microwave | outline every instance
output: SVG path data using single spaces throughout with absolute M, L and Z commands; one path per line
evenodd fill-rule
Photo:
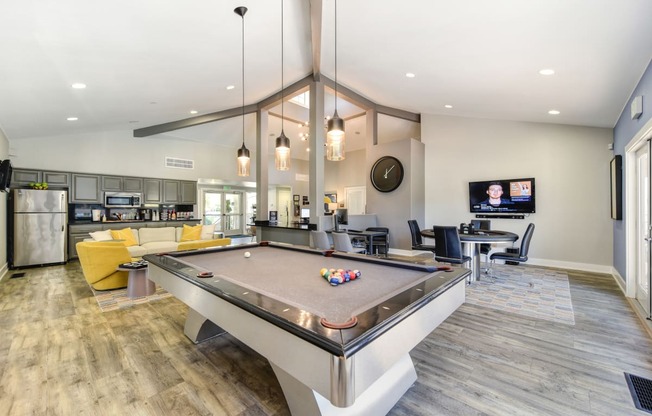
M 141 206 L 142 196 L 140 193 L 109 192 L 108 192 L 105 192 L 104 197 L 104 207 L 118 207 L 122 208 L 139 207 Z

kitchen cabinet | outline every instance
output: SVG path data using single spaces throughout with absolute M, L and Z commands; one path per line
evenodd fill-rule
M 196 182 L 189 181 L 163 180 L 163 203 L 168 204 L 182 204 L 191 205 L 196 204 L 197 198 L 197 187 Z
M 122 177 L 110 176 L 102 176 L 101 179 L 102 183 L 101 187 L 102 191 L 122 191 Z
M 174 180 L 163 180 L 163 204 L 177 204 L 181 202 L 180 187 L 180 181 Z
M 194 205 L 197 201 L 197 186 L 196 182 L 186 181 L 180 181 L 181 193 L 181 204 Z
M 30 183 L 45 182 L 52 188 L 66 188 L 70 187 L 71 181 L 71 174 L 67 172 L 44 171 L 27 169 L 13 169 L 11 184 L 14 187 L 27 187 Z
M 143 189 L 143 179 L 141 178 L 128 177 L 108 176 L 102 176 L 102 191 L 119 192 L 136 192 L 140 193 Z
M 162 180 L 158 179 L 145 178 L 143 179 L 144 199 L 144 204 L 158 204 L 162 202 Z
M 88 233 L 102 230 L 102 225 L 98 224 L 84 224 L 78 225 L 70 224 L 68 227 L 68 259 L 77 258 L 78 256 L 76 249 L 77 242 L 80 242 L 91 238 Z
M 47 183 L 50 188 L 69 188 L 71 184 L 71 174 L 68 172 L 63 172 L 43 171 L 42 174 L 42 182 Z
M 100 175 L 80 174 L 72 173 L 72 190 L 70 194 L 70 203 L 82 203 L 89 204 L 87 203 L 102 204 L 101 190 L 101 179 Z
M 14 187 L 28 186 L 29 183 L 42 182 L 42 172 L 37 170 L 19 169 L 14 168 L 13 171 L 11 181 L 11 186 Z
M 143 178 L 129 177 L 123 177 L 122 185 L 123 191 L 128 192 L 134 192 L 143 193 Z

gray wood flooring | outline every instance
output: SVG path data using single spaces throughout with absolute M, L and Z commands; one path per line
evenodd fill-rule
M 182 333 L 187 307 L 173 298 L 110 313 L 101 313 L 75 261 L 67 265 L 23 270 L 25 277 L 0 281 L 0 415 L 289 415 L 282 392 L 267 361 L 229 335 L 195 346 Z M 465 304 L 411 352 L 418 372 L 418 381 L 392 410 L 391 415 L 645 415 L 635 409 L 622 372 L 652 378 L 652 341 L 610 275 L 569 272 L 576 324 L 572 326 L 533 319 Z

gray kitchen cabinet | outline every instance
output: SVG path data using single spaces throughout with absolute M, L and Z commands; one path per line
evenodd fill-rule
M 134 192 L 143 193 L 143 178 L 129 177 L 122 177 L 122 190 L 126 192 Z
M 101 184 L 101 179 L 100 175 L 80 174 L 72 173 L 72 185 L 70 195 L 70 203 L 90 203 L 101 204 L 102 200 L 100 188 Z
M 42 182 L 42 172 L 37 170 L 20 169 L 14 168 L 12 174 L 11 183 L 12 187 L 28 186 L 29 183 Z
M 196 204 L 197 198 L 197 187 L 196 182 L 189 181 L 167 180 L 163 180 L 163 203 L 174 204 Z
M 185 204 L 192 205 L 196 204 L 197 200 L 197 183 L 189 181 L 181 181 L 180 185 L 181 189 L 181 204 Z
M 78 256 L 76 249 L 77 242 L 80 242 L 91 238 L 89 234 L 91 232 L 98 231 L 102 230 L 102 225 L 96 224 L 84 224 L 78 225 L 70 224 L 68 228 L 68 259 L 77 258 Z
M 108 176 L 102 176 L 102 191 L 121 192 L 136 192 L 140 193 L 143 189 L 143 179 L 141 178 L 128 177 Z
M 69 188 L 71 184 L 71 174 L 68 172 L 61 172 L 44 171 L 42 174 L 42 182 L 48 183 L 49 187 L 64 188 L 62 187 Z
M 158 179 L 145 178 L 143 180 L 144 200 L 144 204 L 157 204 L 162 202 L 162 180 Z
M 176 204 L 181 202 L 180 181 L 174 180 L 163 180 L 163 204 Z
M 102 185 L 101 187 L 102 191 L 112 191 L 116 192 L 122 190 L 122 177 L 112 176 L 101 176 Z

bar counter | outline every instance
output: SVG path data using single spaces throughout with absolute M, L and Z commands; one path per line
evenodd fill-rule
M 275 223 L 271 223 L 268 221 L 256 221 L 255 225 L 259 231 L 257 233 L 258 241 L 273 241 L 298 245 L 310 246 L 310 235 L 309 231 L 318 229 L 316 224 L 293 223 Z

